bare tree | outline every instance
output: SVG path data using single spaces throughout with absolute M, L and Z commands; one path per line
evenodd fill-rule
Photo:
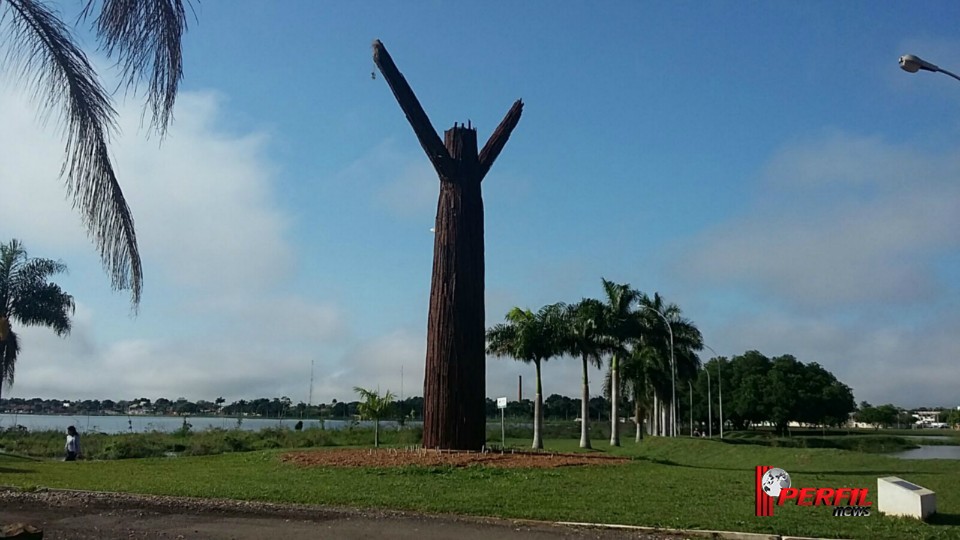
M 479 154 L 477 150 L 477 132 L 471 125 L 456 125 L 446 132 L 442 142 L 413 92 L 381 42 L 377 39 L 373 46 L 374 61 L 388 83 L 440 179 L 440 192 L 435 228 L 434 258 L 428 321 L 426 362 L 424 388 L 424 446 L 430 448 L 480 450 L 485 442 L 485 384 L 484 227 L 481 182 L 502 150 L 521 116 L 523 104 L 517 99 Z

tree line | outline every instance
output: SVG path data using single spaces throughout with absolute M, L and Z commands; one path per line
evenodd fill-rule
M 702 336 L 694 324 L 685 318 L 677 304 L 668 303 L 658 294 L 649 296 L 632 287 L 603 279 L 603 299 L 585 298 L 575 304 L 557 303 L 545 306 L 536 312 L 516 306 L 506 314 L 505 321 L 487 331 L 488 353 L 533 364 L 535 369 L 534 433 L 532 447 L 542 449 L 543 397 L 541 372 L 544 363 L 553 358 L 568 356 L 580 359 L 582 364 L 581 415 L 581 447 L 590 449 L 589 426 L 589 366 L 601 367 L 607 361 L 607 375 L 604 387 L 610 401 L 611 445 L 620 446 L 620 405 L 623 398 L 634 402 L 634 418 L 649 418 L 655 434 L 668 434 L 666 427 L 675 415 L 672 397 L 676 393 L 675 381 L 683 382 L 694 379 L 700 364 L 696 351 L 703 349 Z M 637 422 L 636 439 L 642 438 L 642 424 Z
M 874 406 L 864 400 L 860 405 L 855 415 L 855 420 L 859 422 L 872 425 L 874 428 L 909 427 L 917 423 L 920 419 L 908 410 L 889 404 Z M 938 411 L 936 421 L 947 426 L 955 426 L 960 425 L 960 409 L 943 409 Z
M 589 368 L 606 366 L 602 394 L 610 401 L 611 445 L 620 446 L 620 409 L 631 405 L 638 443 L 645 432 L 656 435 L 675 435 L 685 413 L 696 416 L 700 424 L 707 422 L 707 395 L 718 397 L 722 386 L 726 386 L 728 406 L 724 420 L 739 429 L 760 423 L 771 423 L 779 433 L 785 433 L 790 422 L 836 426 L 846 421 L 856 407 L 851 389 L 817 363 L 803 364 L 791 355 L 769 358 L 754 350 L 728 360 L 720 355 L 703 365 L 698 354 L 704 347 L 701 332 L 676 304 L 665 301 L 657 292 L 650 296 L 628 285 L 602 279 L 603 298 L 585 298 L 574 304 L 560 302 L 545 306 L 536 311 L 515 307 L 506 314 L 505 320 L 487 331 L 488 353 L 532 364 L 535 371 L 534 430 L 532 447 L 541 448 L 544 410 L 541 372 L 547 360 L 569 356 L 582 361 L 581 447 L 590 448 L 589 428 L 590 414 Z M 698 404 L 684 407 L 695 398 Z

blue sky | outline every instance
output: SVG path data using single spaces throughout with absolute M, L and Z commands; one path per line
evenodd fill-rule
M 54 121 L 43 125 L 22 89 L 6 84 L 0 90 L 0 142 L 6 150 L 0 176 L 15 196 L 0 199 L 5 236 L 23 239 L 32 255 L 63 259 L 72 271 L 59 281 L 79 302 L 74 331 L 64 340 L 43 329 L 23 329 L 24 343 L 12 396 L 27 397 L 236 399 L 280 395 L 307 400 L 311 360 L 315 365 L 314 401 L 352 399 L 355 384 L 421 394 L 437 178 L 371 58 L 371 41 L 381 38 L 439 131 L 470 119 L 483 142 L 516 98 L 525 100 L 524 117 L 484 183 L 488 324 L 495 324 L 511 306 L 529 307 L 599 295 L 601 276 L 666 296 L 700 327 L 707 344 L 725 356 L 753 349 L 821 363 L 853 388 L 857 399 L 908 406 L 958 404 L 956 371 L 960 321 L 960 83 L 941 74 L 909 74 L 897 68 L 897 56 L 912 52 L 947 69 L 960 70 L 957 3 L 543 2 L 477 4 L 450 2 L 253 2 L 204 1 L 185 39 L 185 77 L 171 130 L 163 143 L 140 126 L 140 96 L 116 95 L 122 131 L 112 146 L 120 178 L 135 217 L 146 276 L 141 314 L 132 319 L 124 293 L 113 293 L 57 177 L 63 150 Z M 516 396 L 517 376 L 524 375 L 525 397 L 532 396 L 533 368 L 508 360 L 488 360 L 488 396 Z M 577 395 L 579 362 L 555 358 L 544 369 L 544 392 Z M 109 62 L 95 55 L 109 87 L 114 85 Z

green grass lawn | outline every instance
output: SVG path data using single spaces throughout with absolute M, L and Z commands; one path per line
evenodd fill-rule
M 638 445 L 626 440 L 622 448 L 609 448 L 604 441 L 594 445 L 601 451 L 635 458 L 625 465 L 554 469 L 434 468 L 365 469 L 299 468 L 279 462 L 280 450 L 191 457 L 138 459 L 71 463 L 0 458 L 0 484 L 26 488 L 47 487 L 397 509 L 546 520 L 613 523 L 663 527 L 732 530 L 810 536 L 881 539 L 928 538 L 960 538 L 960 462 L 952 460 L 907 461 L 876 455 L 833 449 L 789 448 L 723 443 L 717 440 L 652 438 Z M 876 505 L 876 477 L 896 475 L 936 491 L 939 513 L 931 524 L 874 515 L 861 518 L 834 518 L 829 507 L 776 506 L 774 517 L 754 517 L 754 466 L 771 465 L 787 469 L 797 487 L 868 487 Z M 557 451 L 576 450 L 577 440 L 547 440 L 546 447 Z M 506 442 L 525 447 L 528 441 L 519 439 Z

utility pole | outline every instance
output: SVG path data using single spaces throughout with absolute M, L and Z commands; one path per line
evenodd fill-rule
M 312 400 L 314 384 L 314 360 L 311 360 L 311 369 L 310 384 L 308 402 L 308 406 L 312 406 Z

